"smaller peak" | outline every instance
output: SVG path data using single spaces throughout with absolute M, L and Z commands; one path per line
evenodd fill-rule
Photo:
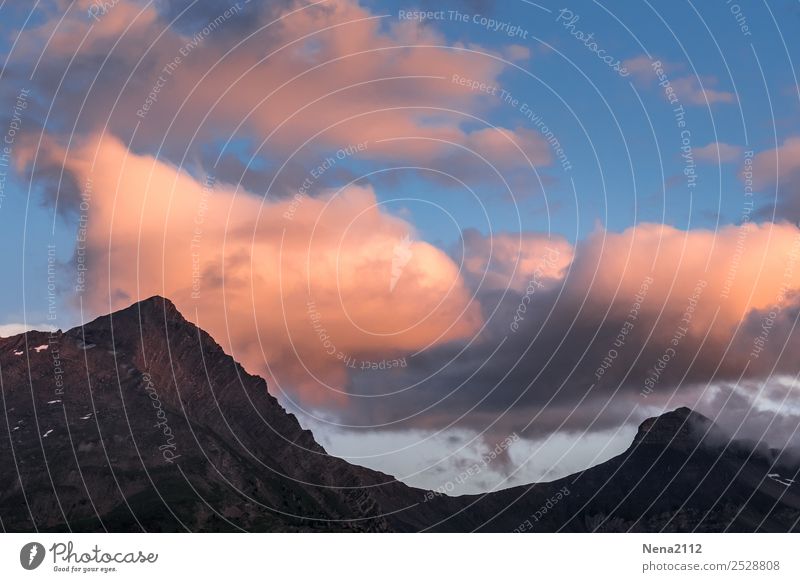
M 696 412 L 688 407 L 680 407 L 665 413 L 655 418 L 678 418 L 688 420 L 692 418 L 709 420 L 701 414 Z
M 665 446 L 694 446 L 700 443 L 707 435 L 715 434 L 719 431 L 711 420 L 687 407 L 681 407 L 656 417 L 649 418 L 642 422 L 634 439 L 634 444 L 653 444 Z

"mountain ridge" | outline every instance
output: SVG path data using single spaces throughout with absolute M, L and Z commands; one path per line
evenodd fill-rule
M 0 449 L 0 524 L 7 531 L 659 531 L 678 527 L 709 531 L 795 531 L 800 517 L 800 499 L 793 482 L 786 486 L 767 477 L 776 466 L 773 458 L 745 456 L 741 446 L 730 447 L 709 419 L 685 407 L 643 421 L 628 450 L 609 461 L 555 481 L 518 486 L 486 494 L 448 497 L 406 485 L 393 477 L 331 456 L 269 392 L 265 380 L 247 372 L 206 332 L 187 320 L 169 299 L 154 296 L 65 332 L 29 332 L 0 340 L 0 378 L 3 392 Z M 735 487 L 722 490 L 727 477 Z

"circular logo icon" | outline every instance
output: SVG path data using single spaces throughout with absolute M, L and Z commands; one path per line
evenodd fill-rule
M 37 542 L 30 542 L 23 546 L 20 552 L 20 562 L 23 568 L 27 570 L 33 570 L 40 566 L 44 559 L 46 552 L 44 546 Z

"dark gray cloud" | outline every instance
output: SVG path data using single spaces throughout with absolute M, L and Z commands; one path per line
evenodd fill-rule
M 685 405 L 713 412 L 718 394 L 711 387 L 734 383 L 743 377 L 748 395 L 756 394 L 759 381 L 773 381 L 776 374 L 797 374 L 795 355 L 800 347 L 794 328 L 800 315 L 800 298 L 790 293 L 777 310 L 773 307 L 753 310 L 739 323 L 721 315 L 713 326 L 689 325 L 682 321 L 689 298 L 680 296 L 666 304 L 651 290 L 632 319 L 628 316 L 639 299 L 627 292 L 612 299 L 585 286 L 585 274 L 596 266 L 592 247 L 599 243 L 591 237 L 577 249 L 570 275 L 550 288 L 536 292 L 516 333 L 509 328 L 525 293 L 481 288 L 477 294 L 488 325 L 469 347 L 466 341 L 439 346 L 408 358 L 408 368 L 352 373 L 351 406 L 341 412 L 345 423 L 427 428 L 451 424 L 505 435 L 513 431 L 532 439 L 557 431 L 598 431 L 639 421 L 659 410 Z M 794 413 L 783 416 L 769 438 L 779 441 L 798 425 Z M 696 313 L 712 314 L 720 299 L 712 290 L 697 300 Z M 748 428 L 738 432 L 750 435 L 777 413 L 765 411 L 747 418 Z M 735 429 L 733 411 L 726 412 L 720 419 L 725 428 Z M 468 239 L 481 236 L 470 231 Z M 679 330 L 688 326 L 685 336 Z

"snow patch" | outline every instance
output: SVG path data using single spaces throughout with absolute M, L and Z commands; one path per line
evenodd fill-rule
M 49 345 L 47 344 L 43 344 L 39 346 L 33 348 L 37 353 L 48 349 L 49 347 Z
M 780 474 L 776 473 L 771 473 L 767 475 L 767 476 L 774 481 L 786 487 L 791 486 L 794 482 L 794 480 L 781 478 Z

